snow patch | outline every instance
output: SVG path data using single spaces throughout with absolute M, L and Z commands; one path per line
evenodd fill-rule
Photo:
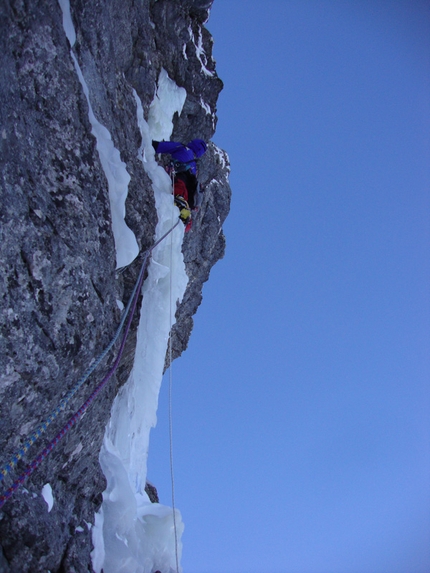
M 54 500 L 53 496 L 52 489 L 49 483 L 48 483 L 43 486 L 42 491 L 41 493 L 44 499 L 48 506 L 48 513 L 51 511 L 54 504 Z
M 202 30 L 199 26 L 197 44 L 195 40 L 194 34 L 191 27 L 189 27 L 188 30 L 191 39 L 193 43 L 195 48 L 196 56 L 201 64 L 202 72 L 206 75 L 210 77 L 214 77 L 214 72 L 207 69 L 207 57 L 203 47 L 203 41 Z
M 149 110 L 148 123 L 152 139 L 159 141 L 168 140 L 173 130 L 173 116 L 176 111 L 180 116 L 187 94 L 185 89 L 176 85 L 169 77 L 166 70 L 162 69 L 159 76 L 157 89 Z
M 100 573 L 105 559 L 105 548 L 103 531 L 104 521 L 103 503 L 98 513 L 95 514 L 95 518 L 94 525 L 92 528 L 92 540 L 94 548 L 91 554 L 92 564 L 93 568 L 96 573 Z
M 216 156 L 217 154 L 219 164 L 220 164 L 223 169 L 227 169 L 228 172 L 230 172 L 229 160 L 229 156 L 226 152 L 215 145 L 213 146 Z
M 206 114 L 212 114 L 210 106 L 201 98 L 200 99 L 200 103 L 201 107 L 205 110 Z

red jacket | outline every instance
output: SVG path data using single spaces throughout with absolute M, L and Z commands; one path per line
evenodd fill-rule
M 175 179 L 174 184 L 174 195 L 177 196 L 177 195 L 183 197 L 188 203 L 188 191 L 184 181 L 183 181 L 179 179 Z

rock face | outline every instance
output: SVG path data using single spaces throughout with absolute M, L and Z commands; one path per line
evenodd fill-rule
M 76 73 L 57 0 L 4 0 L 0 6 L 0 104 L 1 229 L 0 248 L 1 320 L 0 357 L 0 461 L 2 468 L 34 429 L 57 407 L 58 403 L 112 338 L 121 316 L 115 299 L 126 300 L 139 271 L 137 262 L 118 275 L 107 184 L 89 122 L 87 101 Z M 185 142 L 196 137 L 209 141 L 216 128 L 216 103 L 222 84 L 216 73 L 212 54 L 212 38 L 204 26 L 213 0 L 71 0 L 71 13 L 77 37 L 73 50 L 88 85 L 95 117 L 108 129 L 131 178 L 126 205 L 126 222 L 135 234 L 141 251 L 151 246 L 157 221 L 151 184 L 137 156 L 141 142 L 133 90 L 137 91 L 147 115 L 161 68 L 188 93 L 181 116 L 175 118 L 172 139 Z M 79 424 L 74 427 L 0 511 L 0 572 L 91 572 L 91 525 L 106 484 L 97 459 L 114 395 L 127 378 L 133 362 L 135 324 L 119 369 Z M 172 338 L 174 358 L 186 348 L 192 328 L 192 316 L 202 300 L 202 287 L 216 261 L 224 255 L 225 240 L 221 227 L 229 211 L 228 157 L 211 143 L 199 166 L 199 180 L 204 191 L 202 205 L 182 246 L 190 283 L 178 311 Z M 0 483 L 0 496 L 82 404 L 115 358 L 114 351 L 11 472 Z M 50 512 L 40 490 L 48 482 L 52 488 L 54 504 Z

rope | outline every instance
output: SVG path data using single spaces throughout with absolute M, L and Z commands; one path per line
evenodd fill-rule
M 176 573 L 179 573 L 178 541 L 177 527 L 176 518 L 175 495 L 175 482 L 174 478 L 173 455 L 173 435 L 172 412 L 172 377 L 171 354 L 171 341 L 170 344 L 170 354 L 169 358 L 170 362 L 169 387 L 169 431 L 170 453 L 170 462 L 171 484 L 172 507 L 174 531 L 175 549 L 176 569 Z
M 167 232 L 149 249 L 144 254 L 144 258 L 141 269 L 126 310 L 131 309 L 118 354 L 114 363 L 109 371 L 87 400 L 75 414 L 71 417 L 67 423 L 54 438 L 25 470 L 21 476 L 0 496 L 0 509 L 4 504 L 8 500 L 19 487 L 35 470 L 70 429 L 76 424 L 110 379 L 116 370 L 118 366 L 123 353 L 126 341 L 134 314 L 142 285 L 149 255 L 156 246 L 174 230 L 181 220 L 178 220 L 176 224 Z M 6 464 L 6 468 L 10 464 Z
M 90 367 L 84 373 L 74 386 L 61 400 L 58 405 L 49 415 L 26 439 L 17 451 L 13 454 L 11 458 L 0 470 L 0 484 L 8 474 L 12 471 L 34 443 L 44 434 L 46 430 L 62 411 L 64 411 L 67 405 L 93 372 L 100 364 L 115 344 L 122 330 L 129 311 L 138 287 L 139 275 L 132 292 L 126 307 L 123 312 L 119 325 L 112 339 L 106 348 L 100 354 Z M 144 254 L 151 252 L 148 249 Z
M 169 301 L 169 318 L 170 322 L 169 351 L 169 439 L 170 461 L 171 492 L 172 502 L 172 508 L 174 532 L 176 568 L 176 573 L 179 573 L 178 541 L 176 517 L 175 498 L 174 465 L 173 467 L 173 440 L 172 405 L 172 322 L 173 318 L 172 305 L 172 290 L 173 258 L 173 241 L 171 236 L 170 243 L 170 268 Z M 174 173 L 173 171 L 172 178 L 172 187 L 173 189 Z M 172 210 L 172 219 L 173 217 L 173 208 Z

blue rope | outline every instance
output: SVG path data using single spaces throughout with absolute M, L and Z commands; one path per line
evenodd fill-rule
M 112 348 L 117 340 L 123 328 L 146 267 L 146 262 L 147 258 L 154 248 L 179 224 L 180 220 L 150 248 L 143 253 L 144 259 L 141 269 L 126 307 L 123 312 L 119 325 L 113 337 L 108 345 L 97 358 L 93 364 L 89 367 L 75 385 L 61 400 L 55 409 L 49 415 L 26 439 L 19 449 L 12 455 L 10 460 L 0 469 L 0 483 L 16 466 L 30 448 L 46 430 L 50 425 L 66 407 L 69 402 L 103 360 Z
M 137 291 L 142 285 L 143 281 L 143 271 L 146 267 L 146 265 L 149 255 L 149 251 L 145 256 L 138 282 L 138 289 L 134 290 L 133 304 L 131 312 L 129 316 L 124 334 L 117 357 L 112 367 L 86 401 L 59 432 L 25 470 L 23 474 L 17 478 L 10 488 L 7 489 L 0 497 L 0 510 L 6 502 L 14 493 L 37 468 L 72 427 L 81 419 L 83 415 L 99 394 L 115 372 L 120 362 L 125 347 L 125 343 L 128 335 L 139 295 Z

